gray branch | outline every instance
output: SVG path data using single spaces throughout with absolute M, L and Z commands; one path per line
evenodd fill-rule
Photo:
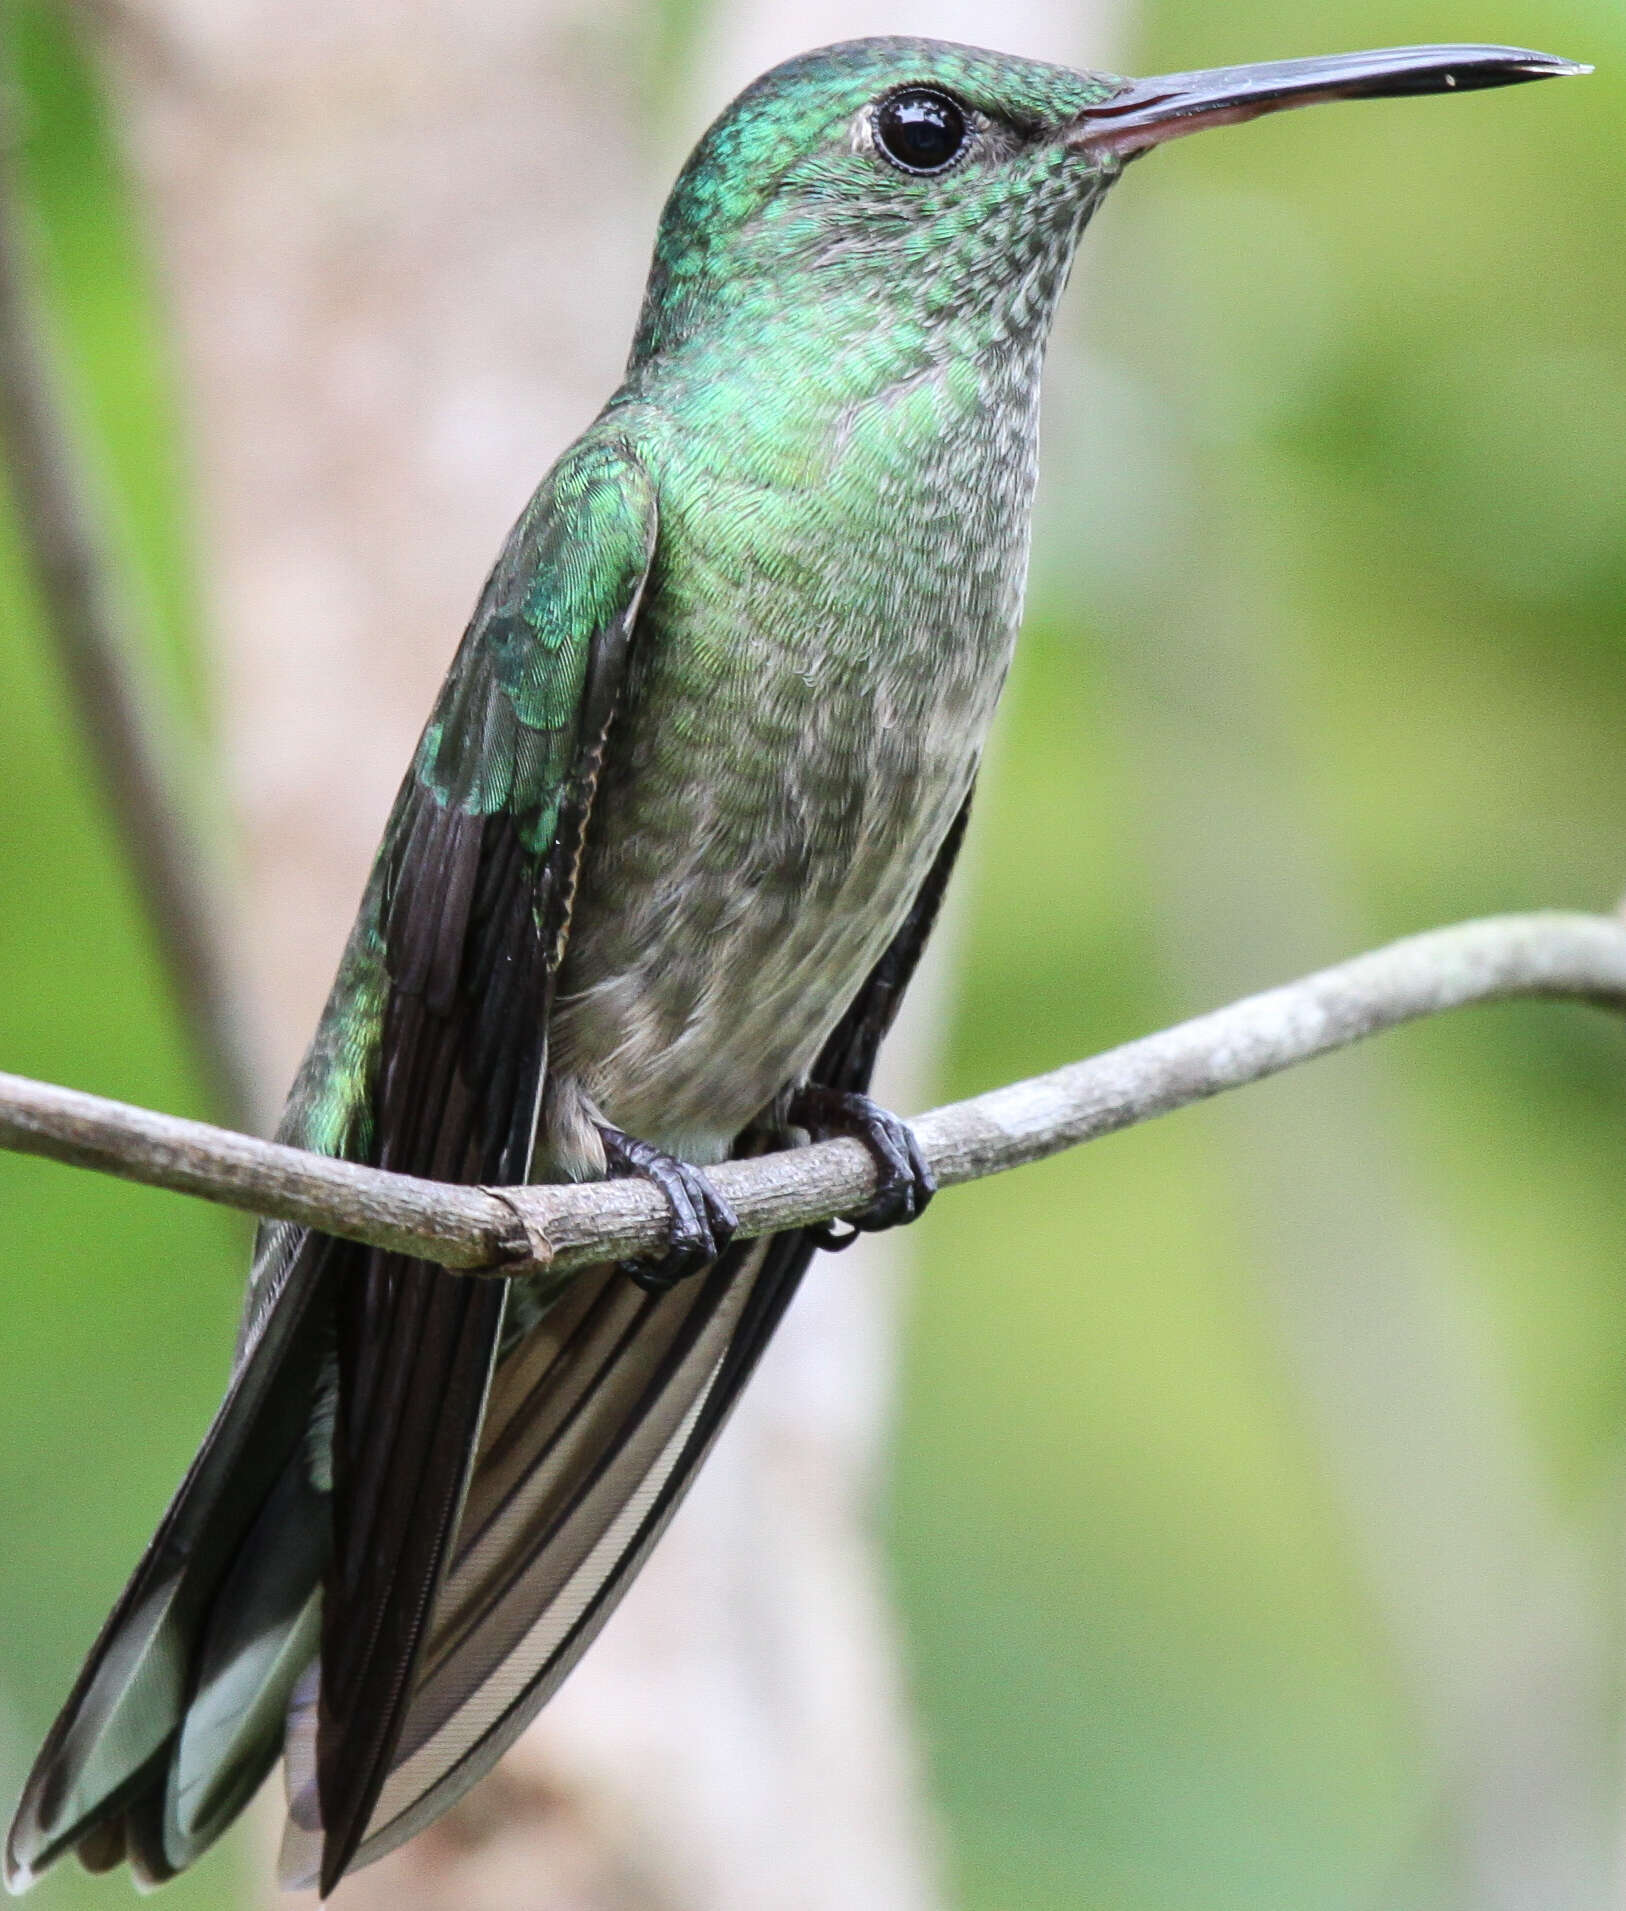
M 1083 1061 L 928 1113 L 913 1125 L 940 1184 L 948 1186 L 1008 1170 L 1266 1077 L 1404 1023 L 1472 1004 L 1522 997 L 1570 998 L 1626 1009 L 1626 922 L 1597 915 L 1544 913 L 1485 919 L 1421 934 Z M 438 1184 L 352 1164 L 0 1073 L 0 1145 L 310 1226 L 470 1272 L 510 1276 L 547 1265 L 557 1272 L 658 1250 L 666 1242 L 665 1201 L 649 1183 L 635 1180 L 493 1189 Z M 859 1142 L 837 1140 L 718 1165 L 711 1179 L 740 1215 L 744 1237 L 781 1231 L 861 1209 L 876 1194 L 875 1164 Z
M 68 404 L 38 313 L 18 176 L 17 140 L 0 71 L 0 450 L 47 621 L 114 829 L 124 848 L 185 1025 L 197 1044 L 216 1108 L 230 1119 L 246 1120 L 253 1108 L 241 1013 L 216 902 L 213 861 L 190 822 L 179 751 L 159 698 L 138 667 L 132 615 L 109 556 Z

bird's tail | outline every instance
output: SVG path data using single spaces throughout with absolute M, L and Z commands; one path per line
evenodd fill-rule
M 504 1357 L 492 1383 L 468 1495 L 391 1765 L 348 1870 L 372 1863 L 439 1816 L 488 1771 L 569 1673 L 614 1609 L 683 1498 L 795 1292 L 813 1249 L 805 1234 L 736 1243 L 703 1275 L 651 1296 L 613 1266 L 582 1271 Z M 286 1747 L 289 1811 L 279 1875 L 286 1888 L 305 1888 L 319 1881 L 331 1830 L 323 1822 L 317 1751 L 320 1684 L 314 1664 L 290 1707 Z
M 196 1858 L 242 1809 L 279 1755 L 287 1696 L 317 1647 L 321 1577 L 330 1543 L 322 1396 L 330 1363 L 331 1308 L 322 1299 L 345 1247 L 296 1229 L 271 1225 L 262 1231 L 253 1314 L 227 1396 L 174 1499 L 93 1649 L 30 1774 L 6 1842 L 3 1876 L 14 1892 L 70 1850 L 94 1871 L 128 1860 L 141 1883 L 162 1883 Z

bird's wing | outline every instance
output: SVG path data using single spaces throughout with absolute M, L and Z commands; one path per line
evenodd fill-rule
M 370 1158 L 382 1167 L 439 1180 L 513 1184 L 526 1179 L 534 1135 L 553 980 L 565 940 L 582 838 L 655 539 L 656 505 L 648 474 L 620 447 L 591 440 L 551 473 L 501 557 L 431 717 L 385 836 L 376 933 L 386 984 L 371 1110 Z M 504 1311 L 506 1286 L 370 1250 L 336 1295 L 338 1384 L 333 1435 L 333 1553 L 323 1588 L 317 1770 L 325 1837 L 321 1884 L 330 1890 L 360 1842 L 393 1758 L 474 1456 Z
M 276 1223 L 261 1230 L 233 1381 L 206 1439 L 37 1758 L 6 1845 L 6 1881 L 18 1887 L 71 1847 L 95 1869 L 129 1858 L 142 1882 L 158 1883 L 192 1861 L 246 1803 L 281 1749 L 286 1698 L 320 1633 L 327 1698 L 321 1743 L 335 1876 L 362 1832 L 392 1756 L 433 1596 L 473 1455 L 505 1297 L 504 1283 L 469 1279 Z M 526 1177 L 553 976 L 566 933 L 580 842 L 656 533 L 652 481 L 629 452 L 601 438 L 586 440 L 551 473 L 515 529 L 487 585 L 401 791 L 336 984 L 278 1133 L 288 1142 L 421 1175 L 501 1183 Z M 336 1516 L 330 1540 L 328 1432 Z
M 711 1269 L 660 1297 L 646 1294 L 612 1267 L 584 1272 L 497 1370 L 461 1524 L 393 1765 L 355 1862 L 367 1864 L 426 1826 L 488 1771 L 566 1676 L 607 1619 L 673 1514 L 795 1292 L 813 1249 L 799 1232 L 732 1247 Z M 827 1042 L 811 1078 L 832 1087 L 863 1090 L 933 923 L 965 829 L 968 798 L 906 922 Z M 283 1882 L 307 1883 L 316 1865 L 321 1829 L 306 1726 L 304 1751 L 297 1717 L 289 1734 L 290 1826 L 284 1849 Z

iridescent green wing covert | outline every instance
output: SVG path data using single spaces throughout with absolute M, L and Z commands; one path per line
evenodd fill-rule
M 655 536 L 655 502 L 648 475 L 621 446 L 589 440 L 553 472 L 518 526 L 494 572 L 430 720 L 386 834 L 376 936 L 388 982 L 373 1096 L 373 1158 L 381 1167 L 448 1181 L 521 1182 L 528 1171 L 545 1057 L 547 1012 L 568 927 L 577 860 Z M 359 1844 L 394 1752 L 427 1622 L 465 1492 L 502 1320 L 505 1288 L 374 1251 L 338 1294 L 338 1397 L 334 1436 L 334 1551 L 324 1587 L 317 1770 L 324 1838 L 322 1889 L 332 1888 Z

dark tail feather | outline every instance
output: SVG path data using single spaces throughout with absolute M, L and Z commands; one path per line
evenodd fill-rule
M 339 1396 L 334 1445 L 334 1557 L 323 1591 L 318 1744 L 319 1791 L 326 1834 L 319 1889 L 328 1896 L 364 1838 L 412 1702 L 413 1681 L 472 1469 L 506 1305 L 504 1284 L 378 1255 L 340 1303 Z
M 498 1369 L 461 1528 L 392 1768 L 351 1868 L 371 1863 L 441 1814 L 491 1768 L 572 1668 L 607 1619 L 683 1497 L 798 1284 L 812 1249 L 804 1236 L 793 1235 L 733 1248 L 711 1271 L 656 1299 L 612 1268 L 583 1273 Z M 315 1776 L 315 1693 L 309 1687 L 295 1698 L 287 1740 L 290 1807 L 280 1878 L 290 1888 L 315 1881 L 324 1837 Z
M 325 1291 L 342 1250 L 324 1238 L 268 1229 L 261 1302 L 224 1401 L 194 1461 L 88 1659 L 30 1774 L 6 1841 L 4 1880 L 16 1892 L 71 1849 L 94 1871 L 128 1859 L 142 1883 L 161 1883 L 194 1859 L 248 1800 L 280 1752 L 285 1697 L 315 1644 L 313 1598 L 328 1548 L 326 1496 L 312 1476 L 311 1423 L 332 1332 Z

